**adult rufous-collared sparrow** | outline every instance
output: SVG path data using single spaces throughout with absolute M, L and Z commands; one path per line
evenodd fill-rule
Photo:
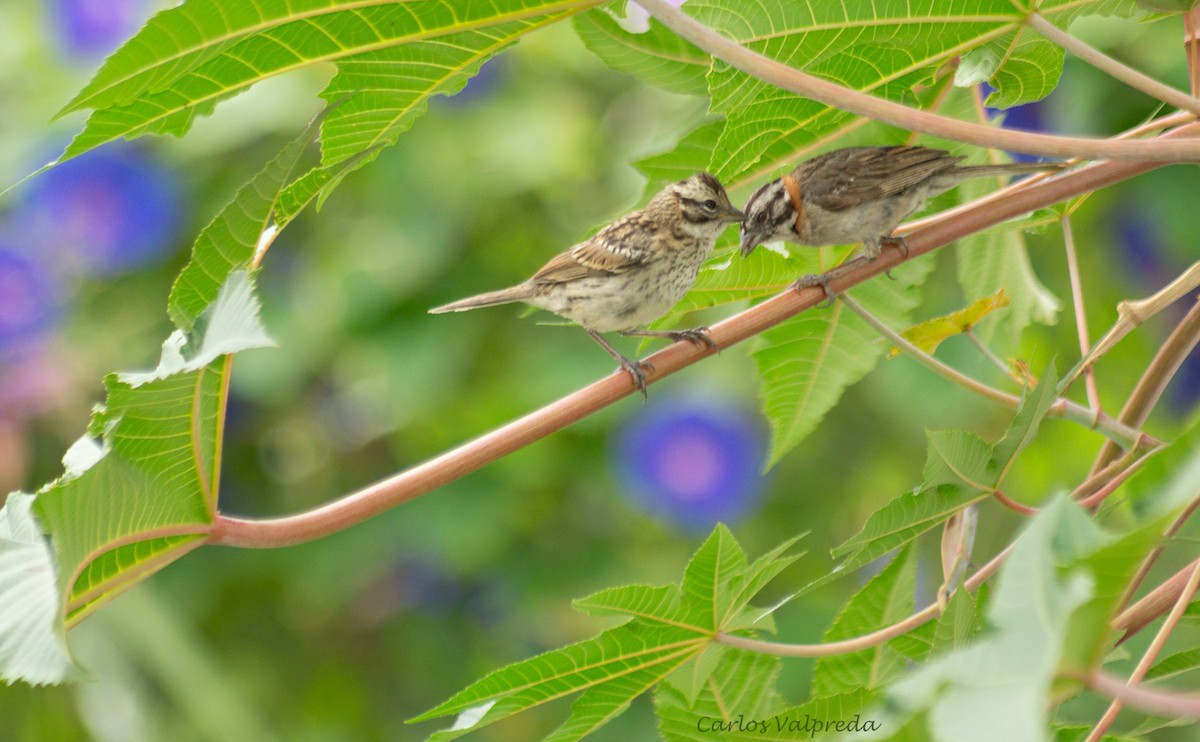
M 778 240 L 812 246 L 862 243 L 863 257 L 869 261 L 878 257 L 885 242 L 893 243 L 907 254 L 903 237 L 891 235 L 894 229 L 930 199 L 973 177 L 1022 174 L 1065 168 L 1065 163 L 1019 163 L 992 165 L 959 165 L 960 157 L 943 150 L 918 146 L 846 147 L 806 160 L 789 173 L 760 187 L 748 200 L 741 229 L 741 255 L 748 256 L 758 245 Z M 806 285 L 825 285 L 827 274 L 797 282 Z

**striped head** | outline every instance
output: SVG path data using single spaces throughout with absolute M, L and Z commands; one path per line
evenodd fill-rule
M 667 186 L 654 200 L 668 200 L 677 204 L 684 229 L 696 236 L 715 239 L 728 224 L 742 221 L 743 213 L 732 206 L 724 188 L 716 178 L 707 172 L 700 172 L 686 179 Z
M 795 182 L 790 175 L 772 181 L 762 186 L 751 195 L 745 206 L 745 217 L 741 227 L 741 253 L 743 257 L 750 255 L 759 244 L 782 240 L 796 243 L 800 239 L 795 229 L 797 216 L 793 203 L 799 196 L 798 189 L 795 195 L 789 191 L 788 185 Z

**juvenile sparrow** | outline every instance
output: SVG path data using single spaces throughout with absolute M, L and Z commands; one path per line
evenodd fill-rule
M 741 229 L 741 255 L 748 256 L 759 244 L 779 240 L 811 246 L 863 243 L 862 255 L 868 262 L 878 258 L 884 242 L 893 243 L 907 255 L 903 236 L 892 236 L 893 229 L 932 198 L 974 177 L 1030 173 L 1067 167 L 1065 163 L 1023 163 L 969 166 L 958 165 L 961 158 L 943 150 L 918 146 L 846 147 L 805 161 L 788 174 L 759 188 L 748 200 Z M 826 286 L 830 273 L 820 277 L 806 277 L 797 284 Z
M 699 268 L 728 224 L 742 220 L 743 214 L 732 206 L 722 185 L 713 175 L 701 172 L 664 188 L 643 207 L 602 228 L 597 234 L 551 259 L 531 278 L 512 287 L 474 296 L 429 310 L 433 313 L 457 312 L 520 301 L 557 314 L 582 326 L 632 377 L 638 389 L 646 395 L 645 364 L 629 360 L 605 340 L 600 333 L 615 331 L 625 335 L 663 337 L 716 347 L 703 328 L 681 331 L 652 331 L 637 328 L 662 316 L 686 294 L 696 280 Z

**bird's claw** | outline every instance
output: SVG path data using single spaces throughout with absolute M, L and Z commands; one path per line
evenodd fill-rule
M 719 352 L 720 349 L 716 342 L 708 335 L 709 328 L 705 327 L 699 327 L 691 330 L 675 331 L 669 332 L 669 337 L 676 342 L 685 340 L 697 345 L 703 345 L 715 351 Z
M 630 361 L 629 359 L 621 358 L 620 367 L 630 374 L 637 389 L 642 395 L 644 400 L 648 400 L 646 371 L 654 372 L 654 365 L 648 362 L 638 361 Z
M 829 284 L 830 276 L 826 273 L 821 274 L 812 274 L 803 276 L 794 282 L 793 288 L 798 292 L 805 288 L 818 286 L 823 289 L 826 297 L 826 300 L 817 305 L 819 307 L 827 307 L 832 305 L 836 296 Z

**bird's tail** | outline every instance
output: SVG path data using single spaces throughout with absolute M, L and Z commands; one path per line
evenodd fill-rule
M 961 170 L 966 171 L 969 177 L 982 177 L 996 175 L 1018 175 L 1065 169 L 1069 167 L 1069 163 L 1063 162 L 1030 162 L 1028 163 L 1014 163 L 990 165 L 973 165 L 961 166 Z
M 509 288 L 485 293 L 466 298 L 428 310 L 432 314 L 467 311 L 479 308 L 504 304 L 527 300 L 533 295 L 533 288 L 526 284 L 519 284 Z

